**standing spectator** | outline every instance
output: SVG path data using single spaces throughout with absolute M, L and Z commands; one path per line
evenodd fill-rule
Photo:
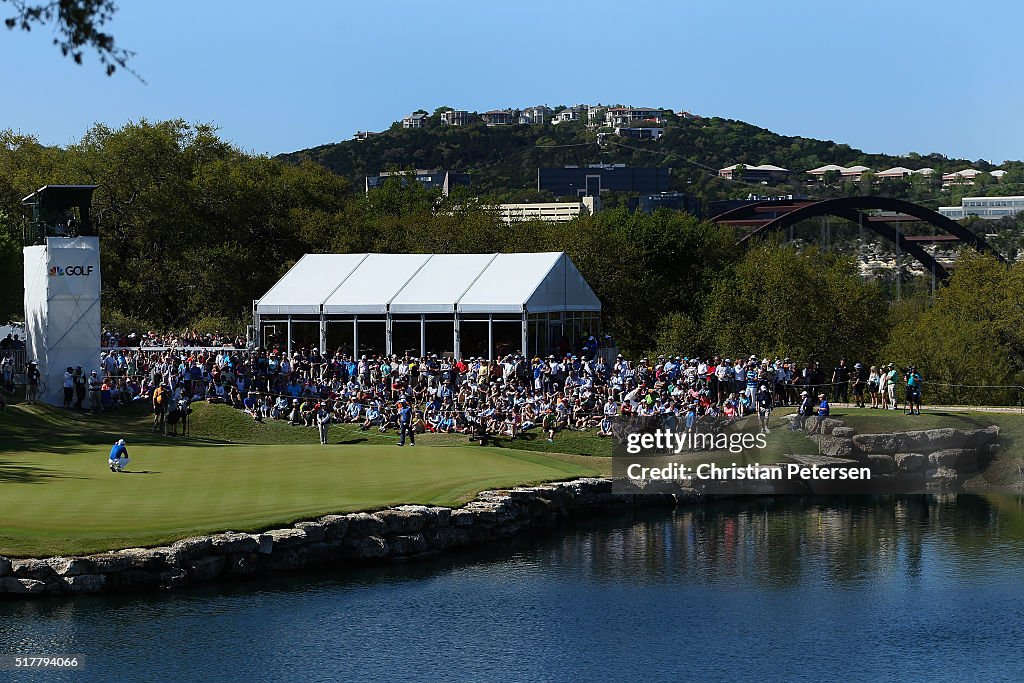
M 542 422 L 542 428 L 545 434 L 548 443 L 553 443 L 557 423 L 557 419 L 552 408 L 548 407 L 546 410 Z
M 403 399 L 399 399 L 398 403 L 399 409 L 399 439 L 398 446 L 404 446 L 406 436 L 408 435 L 411 446 L 415 446 L 415 435 L 412 426 L 412 410 L 408 402 Z
M 838 365 L 834 368 L 831 381 L 833 385 L 832 398 L 833 402 L 838 402 L 841 398 L 843 403 L 849 403 L 849 387 L 850 371 L 846 364 L 845 358 L 840 358 Z
M 35 361 L 29 361 L 26 373 L 26 404 L 32 404 L 37 403 L 38 399 L 41 378 L 41 374 Z
M 159 384 L 154 390 L 152 396 L 152 403 L 154 415 L 153 427 L 153 431 L 158 432 L 162 431 L 164 427 L 167 405 L 170 399 L 170 389 L 163 384 Z
M 871 397 L 871 409 L 875 409 L 879 408 L 880 402 L 880 382 L 881 376 L 878 367 L 873 365 L 870 369 L 867 382 L 867 386 Z
M 331 415 L 324 403 L 322 403 L 317 405 L 316 420 L 318 428 L 321 445 L 328 445 L 328 429 L 331 419 Z
M 103 412 L 102 399 L 102 388 L 103 384 L 95 371 L 91 371 L 90 376 L 88 389 L 90 397 L 90 409 L 93 414 Z
M 75 408 L 77 410 L 83 410 L 84 408 L 83 404 L 88 390 L 87 382 L 83 368 L 80 366 L 75 367 L 74 379 L 76 399 Z
M 888 363 L 887 370 L 885 375 L 886 387 L 886 395 L 883 399 L 883 402 L 887 396 L 890 410 L 896 410 L 898 406 L 897 395 L 897 388 L 898 374 L 893 363 Z
M 66 368 L 63 379 L 63 409 L 70 409 L 74 395 L 74 386 L 75 382 L 74 375 L 74 369 L 70 366 Z
M 759 420 L 761 432 L 765 434 L 769 434 L 769 422 L 771 413 L 773 406 L 773 398 L 772 391 L 767 384 L 761 384 L 757 393 L 757 403 Z
M 906 376 L 906 403 L 909 415 L 920 415 L 921 407 L 922 385 L 922 378 L 914 366 L 910 367 Z
M 864 397 L 867 381 L 862 363 L 857 362 L 854 366 L 851 376 L 855 406 L 861 408 L 865 408 Z

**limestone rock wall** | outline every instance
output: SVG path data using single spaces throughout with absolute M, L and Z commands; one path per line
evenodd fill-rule
M 677 504 L 684 497 L 698 498 L 698 493 L 674 492 L 661 495 L 615 495 L 610 479 L 586 478 L 565 482 L 484 492 L 462 509 L 416 505 L 404 505 L 379 511 L 327 516 L 260 533 L 230 532 L 184 539 L 165 547 L 128 549 L 80 557 L 55 557 L 44 559 L 11 559 L 0 556 L 0 596 L 30 596 L 136 590 L 169 590 L 225 576 L 248 575 L 304 568 L 403 558 L 498 540 L 531 528 L 549 526 L 570 515 L 596 510 Z

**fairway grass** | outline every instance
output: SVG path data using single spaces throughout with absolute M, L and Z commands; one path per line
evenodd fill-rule
M 511 449 L 460 445 L 420 445 L 401 449 L 392 444 L 232 444 L 207 440 L 170 440 L 145 432 L 144 416 L 128 414 L 95 417 L 68 413 L 44 407 L 15 406 L 0 417 L 0 554 L 17 557 L 80 554 L 119 548 L 165 544 L 184 537 L 227 530 L 255 531 L 325 514 L 377 509 L 403 503 L 455 506 L 472 499 L 480 490 L 594 475 L 604 468 L 585 465 L 591 458 L 560 456 Z M 105 466 L 110 444 L 123 433 L 129 441 L 130 472 L 114 474 Z

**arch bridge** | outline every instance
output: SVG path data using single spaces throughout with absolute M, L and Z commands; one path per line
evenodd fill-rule
M 1006 261 L 984 239 L 951 219 L 923 206 L 903 200 L 873 196 L 865 196 L 815 200 L 770 200 L 750 203 L 715 216 L 712 221 L 721 224 L 742 227 L 754 227 L 753 231 L 741 238 L 738 243 L 742 244 L 786 229 L 804 220 L 828 216 L 840 218 L 864 227 L 897 246 L 902 251 L 913 257 L 938 278 L 944 280 L 948 278 L 948 270 L 933 257 L 922 245 L 932 243 L 957 244 L 967 245 L 983 253 L 992 254 L 1001 261 Z M 898 226 L 910 222 L 923 222 L 935 227 L 940 233 L 933 235 L 908 235 Z M 879 215 L 871 211 L 893 212 Z

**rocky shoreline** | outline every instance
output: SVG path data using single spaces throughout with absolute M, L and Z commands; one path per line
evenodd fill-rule
M 414 557 L 504 539 L 528 529 L 550 527 L 562 519 L 578 513 L 643 507 L 672 506 L 704 497 L 694 490 L 681 489 L 661 494 L 613 495 L 611 479 L 583 478 L 570 481 L 483 492 L 464 507 L 457 509 L 408 504 L 379 511 L 326 516 L 261 533 L 227 532 L 184 539 L 164 547 L 127 549 L 85 556 L 26 559 L 0 558 L 0 597 L 27 597 L 149 590 L 173 590 L 219 578 L 271 573 L 307 568 Z

